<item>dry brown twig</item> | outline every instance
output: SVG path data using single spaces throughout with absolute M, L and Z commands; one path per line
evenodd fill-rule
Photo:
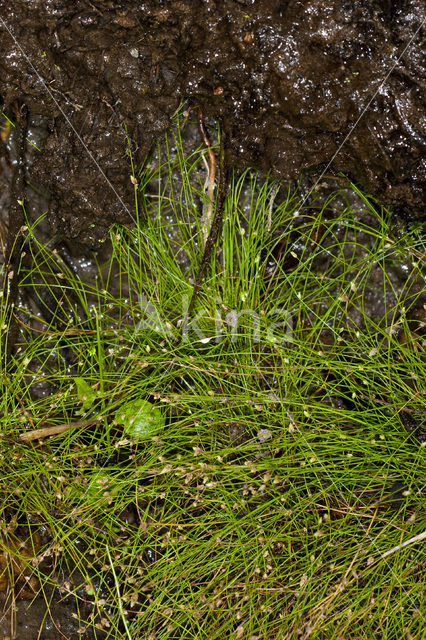
M 211 257 L 212 252 L 219 235 L 223 222 L 223 213 L 228 186 L 228 168 L 225 156 L 226 142 L 229 137 L 225 126 L 222 131 L 220 143 L 219 170 L 219 180 L 217 204 L 215 212 L 205 245 L 202 259 L 194 282 L 193 291 L 187 313 L 190 318 L 206 271 Z M 181 324 L 181 336 L 183 335 L 184 323 Z
M 202 224 L 204 245 L 206 242 L 210 231 L 212 220 L 212 215 L 214 203 L 214 194 L 216 171 L 216 162 L 215 155 L 211 147 L 211 144 L 205 126 L 203 114 L 201 108 L 199 108 L 197 113 L 199 128 L 204 142 L 207 148 L 208 162 L 208 175 L 204 187 L 207 197 L 207 204 L 203 215 Z
M 72 423 L 68 423 L 57 425 L 42 427 L 35 430 L 24 432 L 19 435 L 20 440 L 27 442 L 59 434 L 72 429 L 81 428 L 94 424 L 97 421 L 92 419 L 84 421 L 79 421 Z
M 268 211 L 267 228 L 268 233 L 271 231 L 272 227 L 272 216 L 273 208 L 276 196 L 280 188 L 280 184 L 278 182 L 273 188 L 271 193 L 269 207 Z

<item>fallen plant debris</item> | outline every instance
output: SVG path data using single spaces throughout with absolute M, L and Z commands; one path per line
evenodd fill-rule
M 38 578 L 35 576 L 30 566 L 30 561 L 36 557 L 41 547 L 41 540 L 37 530 L 30 535 L 28 529 L 20 527 L 14 532 L 2 533 L 0 537 L 0 592 L 13 591 L 17 597 L 25 599 L 32 599 L 39 589 L 40 585 Z

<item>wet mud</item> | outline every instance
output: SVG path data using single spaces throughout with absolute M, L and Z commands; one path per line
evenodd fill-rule
M 425 66 L 422 22 L 426 9 L 421 0 L 357 0 L 348 3 L 343 0 L 232 0 L 196 2 L 192 0 L 147 1 L 121 0 L 40 0 L 8 2 L 0 0 L 0 96 L 4 111 L 12 116 L 23 103 L 28 110 L 28 136 L 41 152 L 27 144 L 26 182 L 49 200 L 51 229 L 65 237 L 94 242 L 103 236 L 112 222 L 128 223 L 134 211 L 134 186 L 130 179 L 129 148 L 138 167 L 151 149 L 152 141 L 169 127 L 174 113 L 182 105 L 200 106 L 206 118 L 217 120 L 227 131 L 228 162 L 238 168 L 253 167 L 283 179 L 296 179 L 302 172 L 315 179 L 323 174 L 343 172 L 381 203 L 407 219 L 419 219 L 423 214 L 425 179 L 425 123 L 423 99 Z

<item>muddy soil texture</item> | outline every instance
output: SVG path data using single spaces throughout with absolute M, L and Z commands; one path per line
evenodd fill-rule
M 201 107 L 205 116 L 217 120 L 228 130 L 228 161 L 237 168 L 252 167 L 284 179 L 295 179 L 302 173 L 315 177 L 341 171 L 397 214 L 409 219 L 422 218 L 425 186 L 425 127 L 424 102 L 425 65 L 423 36 L 426 7 L 423 0 L 220 0 L 91 0 L 0 0 L 0 98 L 4 109 L 13 114 L 14 104 L 27 105 L 30 134 L 42 152 L 28 151 L 26 182 L 45 194 L 50 203 L 52 229 L 66 236 L 92 242 L 104 235 L 111 222 L 128 223 L 134 208 L 134 186 L 130 180 L 129 143 L 137 165 L 143 161 L 154 139 L 167 129 L 176 110 L 185 101 Z

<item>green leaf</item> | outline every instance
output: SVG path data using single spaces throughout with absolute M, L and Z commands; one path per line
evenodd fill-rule
M 96 399 L 97 395 L 96 393 L 84 379 L 80 377 L 74 378 L 77 389 L 77 394 L 79 399 L 83 404 L 82 408 L 84 411 L 90 408 L 93 404 Z
M 134 440 L 146 439 L 154 435 L 164 427 L 165 422 L 165 418 L 161 411 L 153 404 L 145 400 L 139 399 L 124 404 L 117 412 L 115 418 L 116 423 L 123 425 L 126 433 Z

